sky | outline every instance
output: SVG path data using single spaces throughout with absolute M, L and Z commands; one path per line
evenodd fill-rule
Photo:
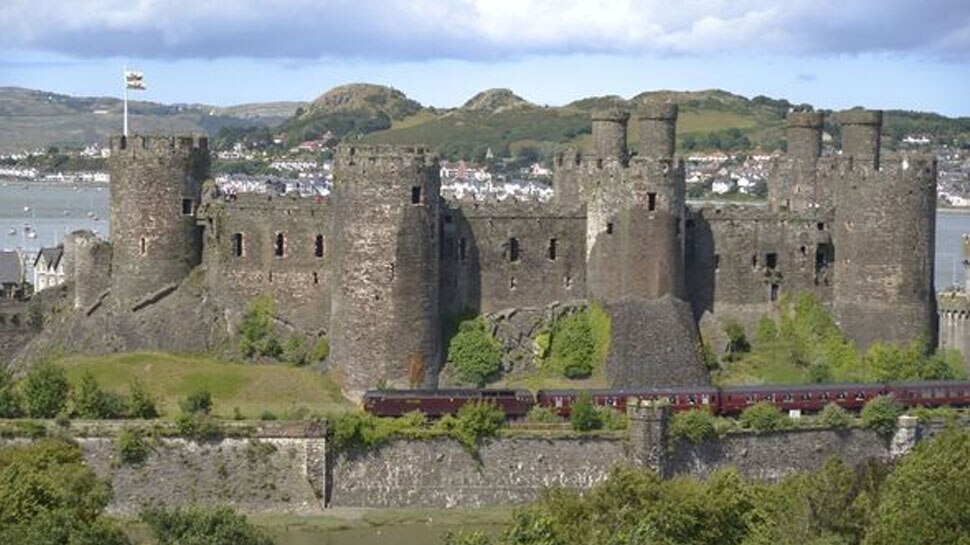
M 536 104 L 560 105 L 588 96 L 617 95 L 628 98 L 643 91 L 660 89 L 693 90 L 719 88 L 746 96 L 765 95 L 832 109 L 854 107 L 934 111 L 952 116 L 970 116 L 970 0 L 2 0 L 0 14 L 0 86 L 12 85 L 81 96 L 120 95 L 122 66 L 142 70 L 148 89 L 137 98 L 168 103 L 201 103 L 221 105 L 284 100 L 308 101 L 338 84 L 364 82 L 391 85 L 427 106 L 453 107 L 487 88 L 508 88 Z

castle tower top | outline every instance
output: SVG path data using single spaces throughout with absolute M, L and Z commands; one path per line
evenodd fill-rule
M 150 153 L 162 153 L 189 152 L 196 150 L 208 150 L 208 137 L 188 135 L 184 136 L 136 135 L 127 136 L 115 135 L 110 137 L 109 146 L 112 155 L 126 153 L 133 155 L 145 150 Z
M 625 164 L 627 156 L 627 139 L 626 135 L 627 125 L 630 116 L 628 112 L 617 109 L 595 110 L 591 115 L 593 140 L 597 157 L 604 159 L 613 159 Z
M 818 112 L 795 111 L 788 115 L 788 129 L 787 134 L 789 155 L 794 158 L 809 161 L 816 161 L 821 154 L 821 137 L 824 120 L 823 114 Z
M 662 158 L 672 158 L 675 152 L 676 134 L 676 122 L 678 115 L 678 108 L 677 104 L 666 102 L 662 103 L 656 102 L 648 102 L 640 105 L 637 112 L 640 141 L 639 155 L 643 157 Z
M 857 163 L 878 169 L 880 162 L 880 140 L 883 121 L 883 112 L 876 110 L 849 110 L 838 113 L 837 119 L 842 125 L 842 146 L 843 154 L 853 157 Z
M 434 163 L 435 158 L 428 147 L 424 146 L 367 145 L 341 145 L 337 147 L 335 158 L 335 166 L 343 170 L 357 170 L 399 168 L 409 165 L 421 165 Z

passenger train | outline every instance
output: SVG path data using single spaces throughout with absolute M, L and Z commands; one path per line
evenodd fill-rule
M 420 411 L 433 418 L 456 413 L 463 405 L 473 402 L 491 402 L 501 408 L 509 419 L 523 418 L 534 406 L 546 407 L 561 417 L 568 417 L 572 406 L 582 393 L 587 393 L 596 405 L 625 411 L 629 400 L 665 400 L 674 412 L 707 407 L 716 415 L 731 416 L 739 414 L 747 407 L 763 401 L 773 404 L 783 411 L 797 410 L 806 413 L 818 412 L 830 402 L 852 411 L 860 410 L 870 399 L 885 395 L 893 396 L 902 406 L 948 407 L 970 406 L 970 381 L 922 381 L 924 382 L 890 383 L 738 386 L 734 387 L 690 387 L 635 389 L 543 389 L 535 393 L 522 389 L 374 390 L 366 392 L 363 398 L 364 410 L 376 416 L 399 416 L 412 411 Z

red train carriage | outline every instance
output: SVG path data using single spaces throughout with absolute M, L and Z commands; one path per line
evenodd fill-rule
M 682 411 L 702 407 L 709 407 L 716 412 L 719 402 L 719 390 L 712 387 L 693 387 L 686 388 L 630 389 L 601 389 L 583 390 L 571 389 L 549 390 L 539 390 L 536 395 L 536 404 L 551 409 L 558 415 L 565 417 L 569 416 L 572 404 L 576 401 L 581 393 L 588 393 L 595 405 L 611 407 L 625 413 L 628 401 L 632 398 L 643 400 L 667 400 L 673 411 Z
M 890 393 L 889 386 L 878 384 L 820 384 L 795 386 L 789 385 L 768 385 L 729 387 L 722 388 L 718 413 L 726 416 L 739 414 L 751 405 L 764 401 L 772 404 L 784 411 L 797 410 L 808 413 L 817 412 L 830 403 L 834 403 L 848 410 L 858 411 L 872 398 Z
M 923 406 L 927 407 L 954 406 L 970 406 L 970 381 L 925 381 L 924 382 L 902 383 L 891 383 L 887 387 L 897 401 L 906 406 Z
M 364 410 L 376 416 L 400 416 L 413 411 L 420 411 L 429 417 L 436 418 L 448 414 L 456 414 L 461 407 L 470 402 L 488 401 L 494 403 L 502 409 L 508 418 L 523 418 L 534 404 L 533 396 L 529 390 L 469 389 L 442 389 L 440 390 L 372 390 L 365 393 L 362 400 Z

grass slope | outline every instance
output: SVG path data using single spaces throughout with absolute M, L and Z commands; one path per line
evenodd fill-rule
M 136 378 L 159 400 L 167 419 L 179 413 L 178 402 L 189 394 L 200 389 L 208 389 L 213 395 L 215 415 L 231 418 L 236 407 L 246 418 L 259 418 L 266 410 L 282 418 L 298 418 L 303 414 L 320 414 L 351 409 L 351 404 L 343 399 L 337 386 L 326 376 L 307 369 L 281 366 L 239 364 L 222 361 L 203 356 L 149 352 L 139 352 L 93 357 L 65 357 L 55 362 L 66 369 L 72 384 L 76 384 L 84 371 L 90 371 L 104 389 L 127 394 L 129 384 Z

